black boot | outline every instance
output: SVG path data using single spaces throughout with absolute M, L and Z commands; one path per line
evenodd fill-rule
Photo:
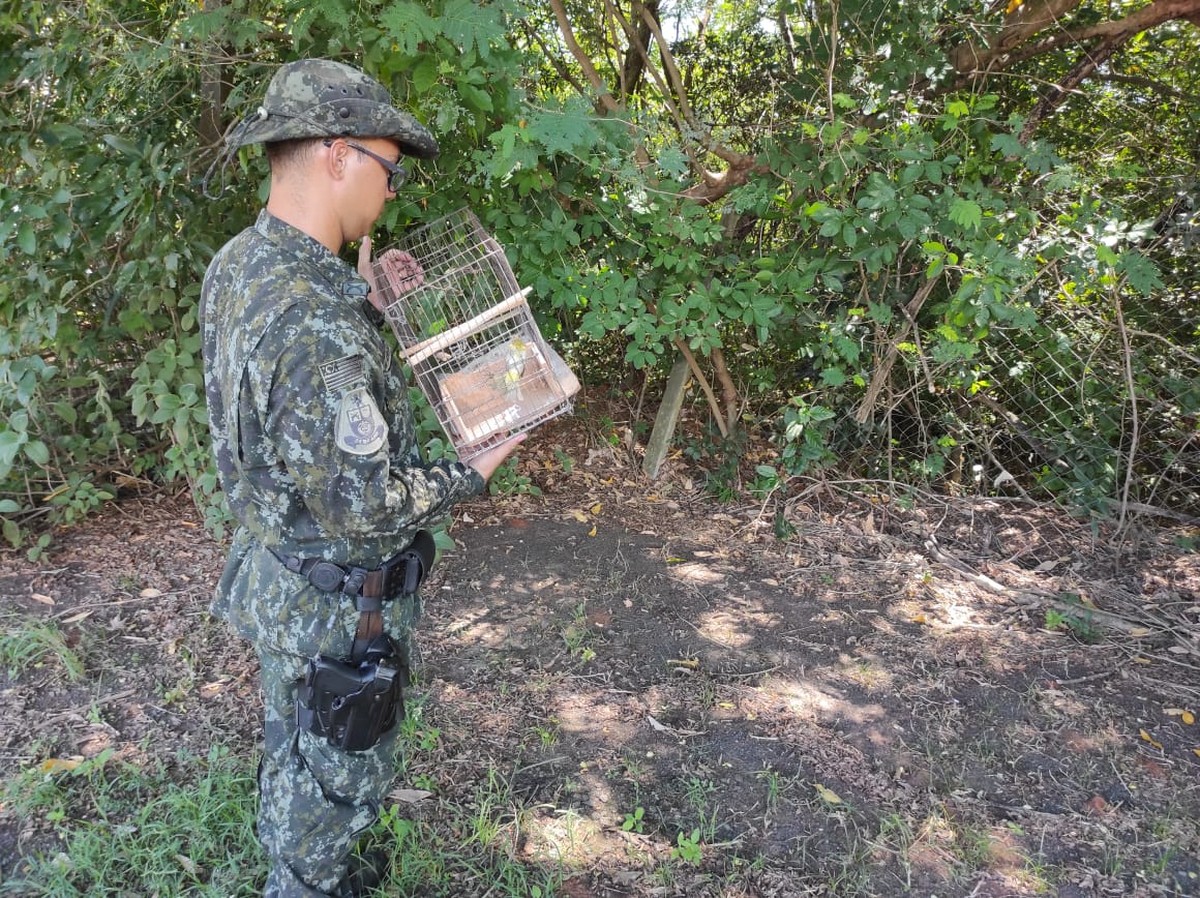
M 390 852 L 378 848 L 370 849 L 363 854 L 355 854 L 350 857 L 347 872 L 339 885 L 336 895 L 340 898 L 365 898 L 380 887 L 385 882 L 390 867 L 391 857 Z

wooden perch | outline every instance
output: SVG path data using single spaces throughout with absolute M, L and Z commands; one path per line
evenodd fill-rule
M 506 315 L 527 302 L 526 298 L 532 288 L 526 287 L 519 293 L 509 297 L 503 301 L 468 320 L 442 333 L 428 339 L 414 346 L 402 349 L 401 353 L 411 365 L 415 366 L 437 352 L 448 347 L 459 339 L 472 333 L 487 324 Z

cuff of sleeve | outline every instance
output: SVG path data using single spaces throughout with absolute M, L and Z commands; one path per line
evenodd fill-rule
M 478 495 L 483 493 L 486 488 L 486 481 L 478 471 L 470 466 L 462 463 L 458 463 L 462 468 L 465 476 L 472 488 L 472 495 Z

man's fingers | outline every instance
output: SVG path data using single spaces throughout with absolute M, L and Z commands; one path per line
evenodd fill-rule
M 371 258 L 372 243 L 369 236 L 364 236 L 361 241 L 358 252 L 357 265 L 357 271 L 362 278 L 368 282 L 370 292 L 367 299 L 382 312 L 384 299 L 380 286 L 376 281 L 375 273 Z
M 357 269 L 360 274 L 369 281 L 371 281 L 371 240 L 369 236 L 364 236 L 361 241 L 358 252 L 357 265 Z
M 481 474 L 485 480 L 489 479 L 495 471 L 518 446 L 526 440 L 528 433 L 524 432 L 502 443 L 490 448 L 468 460 L 467 464 L 472 467 Z
M 393 249 L 384 253 L 379 260 L 381 268 L 396 295 L 400 295 L 417 288 L 424 282 L 424 273 L 422 267 L 415 257 L 405 251 Z

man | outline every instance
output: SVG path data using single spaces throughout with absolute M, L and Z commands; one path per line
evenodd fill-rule
M 402 157 L 432 158 L 438 146 L 424 126 L 393 106 L 385 88 L 354 68 L 329 60 L 306 60 L 281 66 L 269 84 L 261 107 L 230 133 L 227 149 L 264 142 L 271 171 L 270 199 L 254 224 L 228 242 L 213 259 L 203 283 L 201 309 L 207 400 L 219 476 L 239 526 L 212 607 L 259 653 L 265 710 L 265 749 L 259 772 L 259 834 L 269 857 L 267 896 L 355 895 L 347 864 L 356 840 L 375 820 L 393 778 L 399 697 L 411 629 L 420 612 L 415 586 L 429 561 L 419 531 L 443 517 L 455 502 L 483 491 L 486 480 L 521 440 L 520 436 L 464 463 L 421 463 L 402 373 L 379 328 L 367 281 L 338 256 L 347 243 L 363 240 L 359 268 L 369 259 L 369 231 L 404 177 Z

